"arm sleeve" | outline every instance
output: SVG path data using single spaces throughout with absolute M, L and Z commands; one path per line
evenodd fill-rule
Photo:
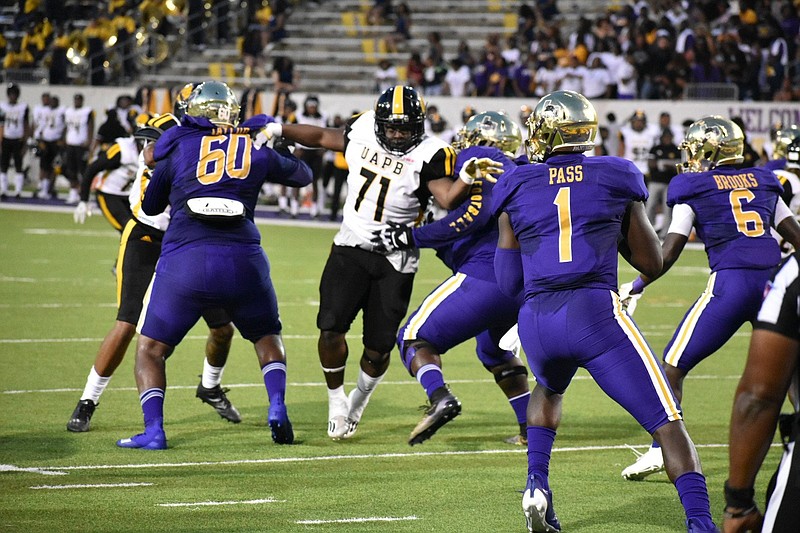
M 435 247 L 455 241 L 487 225 L 492 220 L 491 205 L 487 205 L 482 196 L 473 202 L 475 196 L 471 196 L 455 209 L 449 212 L 444 218 L 413 230 L 414 241 L 418 247 L 427 248 Z
M 794 217 L 792 212 L 786 203 L 783 198 L 779 198 L 777 202 L 775 212 L 773 226 L 776 229 L 780 223 L 788 217 Z
M 145 191 L 141 206 L 142 211 L 148 215 L 156 215 L 161 213 L 166 209 L 169 204 L 170 182 L 169 161 L 166 161 L 156 166 L 149 183 Z
M 424 163 L 420 171 L 420 178 L 423 183 L 429 181 L 435 180 L 447 177 L 452 179 L 455 173 L 456 157 L 456 151 L 450 146 L 444 146 L 435 153 L 428 162 Z
M 524 287 L 524 279 L 520 249 L 513 249 L 497 248 L 495 252 L 494 261 L 495 276 L 499 287 L 502 293 L 511 298 L 518 298 Z
M 693 228 L 695 219 L 694 212 L 688 204 L 684 204 L 677 204 L 673 207 L 671 224 L 668 229 L 668 233 L 674 233 L 689 237 Z
M 311 183 L 313 178 L 312 172 L 306 163 L 300 160 L 290 153 L 284 153 L 276 151 L 272 151 L 269 164 L 267 181 L 283 185 L 294 187 L 302 187 Z
M 100 172 L 113 170 L 121 166 L 121 150 L 118 144 L 114 144 L 104 152 L 100 153 L 96 159 L 90 163 L 81 179 L 80 186 L 80 200 L 84 202 L 89 200 L 91 184 L 95 176 Z

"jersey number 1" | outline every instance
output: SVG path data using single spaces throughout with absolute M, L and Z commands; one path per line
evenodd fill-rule
M 559 263 L 572 262 L 572 224 L 571 220 L 570 187 L 561 187 L 552 203 L 557 207 L 559 230 Z

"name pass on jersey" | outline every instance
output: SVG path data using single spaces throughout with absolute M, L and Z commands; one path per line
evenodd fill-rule
M 230 221 L 240 219 L 244 217 L 244 206 L 240 201 L 224 198 L 206 197 L 187 199 L 187 208 L 190 214 L 196 218 L 222 221 L 226 220 Z

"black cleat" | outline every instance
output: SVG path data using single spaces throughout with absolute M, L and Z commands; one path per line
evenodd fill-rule
M 234 423 L 241 423 L 241 417 L 238 411 L 227 398 L 226 393 L 229 389 L 223 389 L 218 385 L 212 388 L 207 388 L 203 387 L 201 382 L 198 386 L 196 393 L 196 397 L 202 401 L 212 406 L 222 418 Z
M 411 433 L 408 443 L 412 446 L 421 443 L 430 438 L 435 434 L 437 430 L 460 414 L 461 410 L 461 403 L 450 391 L 446 385 L 434 391 L 431 397 L 430 406 L 426 411 L 424 416 Z
M 95 404 L 92 400 L 86 399 L 88 400 L 80 400 L 72 414 L 70 419 L 67 424 L 67 430 L 73 432 L 85 432 L 89 431 L 91 418 L 98 404 Z

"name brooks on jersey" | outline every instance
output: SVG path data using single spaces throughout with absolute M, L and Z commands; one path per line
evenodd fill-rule
M 758 182 L 753 173 L 744 173 L 740 174 L 725 176 L 727 175 L 713 175 L 713 177 L 719 190 L 753 188 L 758 186 Z

